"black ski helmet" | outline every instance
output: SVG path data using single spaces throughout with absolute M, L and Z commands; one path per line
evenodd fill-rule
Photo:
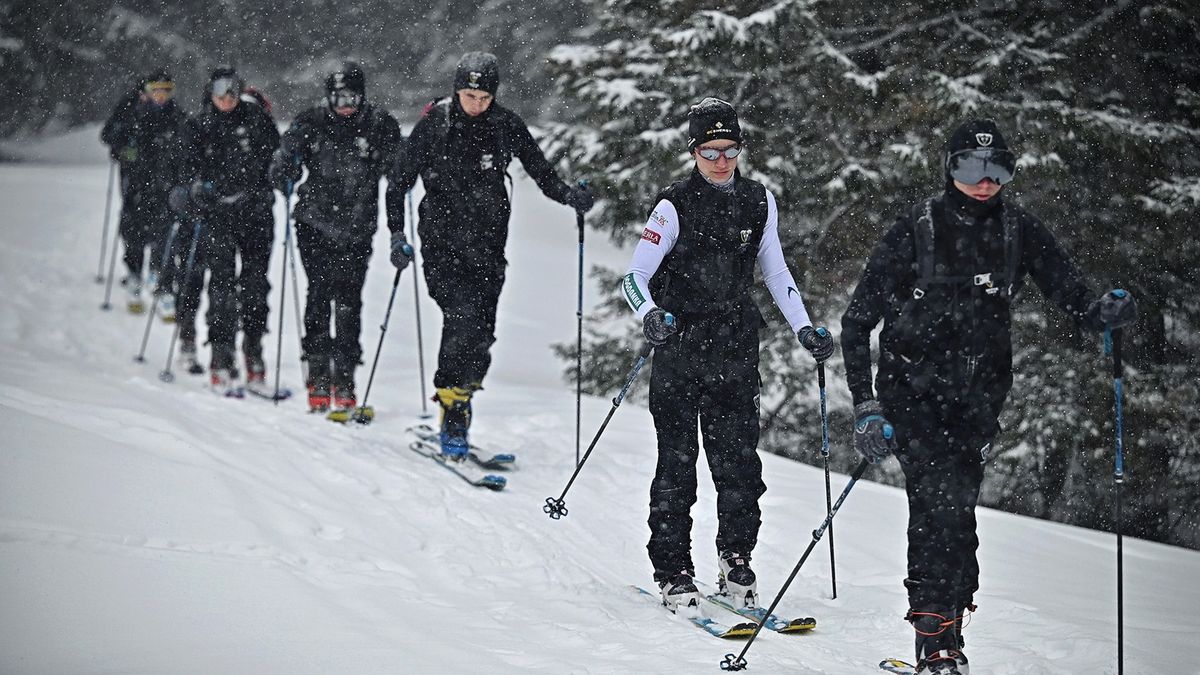
M 328 75 L 325 82 L 326 97 L 330 110 L 336 109 L 339 98 L 347 102 L 354 99 L 357 101 L 353 107 L 360 107 L 365 100 L 365 75 L 360 65 L 352 61 L 345 61 Z
M 482 91 L 495 96 L 499 85 L 499 71 L 497 57 L 491 53 L 475 51 L 464 54 L 457 63 L 454 81 L 454 92 L 464 89 L 473 89 Z

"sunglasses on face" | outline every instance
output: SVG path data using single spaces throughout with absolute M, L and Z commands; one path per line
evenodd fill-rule
M 168 99 L 173 97 L 175 87 L 173 83 L 169 82 L 156 82 L 147 83 L 144 88 L 144 92 L 148 95 L 153 96 L 157 96 Z
M 732 160 L 739 156 L 743 147 L 739 144 L 720 149 L 708 147 L 700 147 L 695 149 L 699 156 L 709 161 L 716 161 L 723 156 L 727 159 Z
M 1000 185 L 1004 185 L 1012 181 L 1016 170 L 1016 157 L 1011 151 L 991 149 L 975 149 L 956 152 L 947 159 L 947 167 L 951 177 L 955 180 L 968 185 L 975 185 L 987 178 Z

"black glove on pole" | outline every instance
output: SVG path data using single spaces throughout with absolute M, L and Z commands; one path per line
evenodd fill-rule
M 824 530 L 832 525 L 833 519 L 855 484 L 871 463 L 868 459 L 863 459 L 852 474 L 850 480 L 837 501 L 833 505 L 822 524 L 812 532 L 812 540 L 767 610 L 765 615 L 771 615 L 823 534 Z M 739 671 L 747 668 L 747 663 L 744 657 L 763 627 L 764 623 L 757 623 L 755 630 L 740 653 L 736 656 L 731 653 L 726 655 L 720 666 L 722 670 L 733 671 Z
M 414 307 L 417 338 L 420 387 L 421 391 L 421 419 L 427 419 L 432 416 L 427 409 L 427 403 L 423 341 L 423 334 L 420 314 L 419 267 L 416 257 L 415 246 L 413 250 Z M 409 240 L 416 243 L 416 230 L 415 225 L 416 211 L 413 207 L 413 197 L 411 188 L 406 195 L 406 206 L 410 235 Z
M 107 246 L 107 235 L 109 228 L 113 190 L 117 161 L 110 158 L 108 176 L 104 218 L 103 219 L 102 239 L 100 244 L 98 270 L 95 279 L 96 284 L 104 283 L 104 257 Z
M 203 226 L 202 220 L 197 219 L 193 227 L 193 233 L 185 265 L 184 282 L 180 292 L 180 296 L 186 296 L 192 280 L 191 274 L 195 262 L 197 249 Z M 169 383 L 175 379 L 172 369 L 172 365 L 175 347 L 180 331 L 180 323 L 176 321 L 169 347 L 165 369 L 159 373 L 159 380 Z M 202 282 L 203 277 L 201 273 L 200 277 Z
M 635 363 L 627 377 L 619 393 L 613 400 L 612 406 L 585 453 L 577 464 L 573 473 L 563 490 L 559 498 L 547 497 L 543 509 L 554 521 L 567 515 L 568 511 L 565 505 L 564 498 L 592 452 L 612 417 L 624 398 L 650 354 L 655 345 L 647 343 L 641 350 Z M 666 314 L 668 322 L 673 323 L 674 319 L 671 315 Z
M 141 363 L 145 361 L 144 356 L 151 328 L 159 300 L 159 294 L 154 291 L 141 344 L 138 353 L 134 358 L 135 362 Z M 160 265 L 160 269 L 165 269 L 172 253 L 174 243 L 180 224 L 178 220 L 174 220 L 166 238 Z

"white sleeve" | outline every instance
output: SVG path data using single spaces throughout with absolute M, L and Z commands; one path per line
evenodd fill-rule
M 768 214 L 757 257 L 764 281 L 774 300 L 788 322 L 793 332 L 797 332 L 805 326 L 811 325 L 811 321 L 797 286 L 784 258 L 778 230 L 778 213 L 776 201 L 772 192 L 767 189 Z
M 649 291 L 649 281 L 657 271 L 666 255 L 672 250 L 679 236 L 679 226 L 677 210 L 671 202 L 664 199 L 656 205 L 647 222 L 640 240 L 635 248 L 629 268 L 622 280 L 622 294 L 639 319 L 643 318 L 649 311 L 657 306 Z

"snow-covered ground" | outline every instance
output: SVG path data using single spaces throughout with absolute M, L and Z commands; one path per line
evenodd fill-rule
M 404 429 L 421 411 L 411 275 L 403 278 L 370 401 L 379 413 L 373 425 L 342 427 L 306 413 L 302 401 L 225 400 L 206 391 L 202 378 L 183 375 L 172 385 L 158 381 L 170 331 L 155 324 L 146 364 L 133 363 L 145 321 L 119 310 L 100 312 L 103 287 L 94 283 L 108 168 L 93 129 L 9 153 L 34 160 L 0 167 L 0 429 L 0 673 L 717 673 L 722 657 L 742 645 L 720 642 L 637 596 L 628 585 L 651 583 L 645 552 L 646 493 L 655 464 L 654 436 L 648 411 L 630 402 L 621 407 L 566 500 L 570 516 L 553 522 L 541 512 L 546 496 L 558 496 L 574 465 L 574 397 L 548 344 L 574 340 L 577 249 L 573 215 L 519 176 L 494 368 L 477 400 L 476 439 L 520 453 L 507 490 L 498 494 L 470 487 L 406 448 Z M 1116 673 L 1116 539 L 1111 535 L 985 510 L 980 512 L 982 586 L 966 649 L 977 673 Z M 911 629 L 902 619 L 906 509 L 901 491 L 861 481 L 836 519 L 839 599 L 830 599 L 828 548 L 820 542 L 781 606 L 819 619 L 810 636 L 761 635 L 747 655 L 752 673 L 871 673 L 884 656 L 911 657 Z M 1197 552 L 1125 539 L 1125 673 L 1200 673 L 1191 642 L 1200 635 L 1200 556 Z M 764 523 L 755 560 L 765 598 L 775 595 L 823 517 L 823 476 L 817 469 L 765 455 Z M 363 343 L 370 363 L 394 274 L 385 256 L 377 252 L 367 281 Z M 716 577 L 714 493 L 701 465 L 701 498 L 694 512 L 697 572 L 708 581 Z M 437 306 L 422 298 L 427 376 L 431 377 L 440 327 Z M 301 388 L 294 322 L 284 321 L 284 383 Z M 584 400 L 585 444 L 610 407 L 606 398 Z M 627 255 L 590 236 L 588 261 L 618 265 Z

